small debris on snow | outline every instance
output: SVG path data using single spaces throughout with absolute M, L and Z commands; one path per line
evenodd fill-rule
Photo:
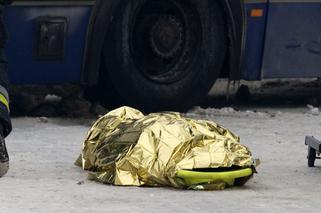
M 308 113 L 313 115 L 316 116 L 320 115 L 320 111 L 319 108 L 315 107 L 311 105 L 307 105 L 308 109 L 309 107 L 309 112 Z
M 200 116 L 207 117 L 214 117 L 216 115 L 220 115 L 218 114 L 224 115 L 235 114 L 233 113 L 238 112 L 233 109 L 234 108 L 229 107 L 225 107 L 221 109 L 214 108 L 210 108 L 204 109 L 198 106 L 199 107 L 195 107 L 189 111 L 188 111 L 186 115 L 192 117 L 202 115 Z
M 273 118 L 280 116 L 282 113 L 281 111 L 276 111 L 278 112 L 273 112 L 269 113 L 270 117 Z
M 237 112 L 231 107 L 225 107 L 220 110 L 220 111 L 224 113 L 232 113 Z
M 310 110 L 314 108 L 315 107 L 309 104 L 307 106 Z
M 56 95 L 48 94 L 45 96 L 45 101 L 50 102 L 60 102 L 62 99 L 62 97 Z
M 315 108 L 311 110 L 311 114 L 316 116 L 320 115 L 320 112 L 318 108 Z
M 231 107 L 225 107 L 220 109 L 214 108 L 207 108 L 205 109 L 198 106 L 189 111 L 188 113 L 195 114 L 210 116 L 213 116 L 213 114 L 229 114 L 237 112 L 236 110 Z
M 248 114 L 253 114 L 256 113 L 250 110 L 246 110 L 245 113 Z
M 227 115 L 228 117 L 229 115 L 236 116 L 245 116 L 268 117 L 275 117 L 275 116 L 280 114 L 280 112 L 274 113 L 273 114 L 266 112 L 260 112 L 249 110 L 244 111 L 240 111 L 231 107 L 225 107 L 220 109 L 216 108 L 206 108 L 206 109 L 199 107 L 195 107 L 186 114 L 187 116 L 196 117 L 203 116 L 201 117 L 206 117 L 210 118 L 219 115 L 223 115 L 223 116 Z
M 257 112 L 257 114 L 259 117 L 263 117 L 266 116 L 266 113 L 261 112 Z
M 38 120 L 39 122 L 44 123 L 48 123 L 49 121 L 47 117 L 39 117 Z
M 199 114 L 203 115 L 207 114 L 207 109 L 204 109 L 199 106 L 195 107 L 188 112 L 193 114 L 196 113 L 194 114 Z
M 77 185 L 82 185 L 86 182 L 84 181 L 81 181 L 77 182 Z
M 312 97 L 308 99 L 308 104 L 309 104 L 313 106 L 318 106 L 319 104 L 319 99 L 315 97 Z

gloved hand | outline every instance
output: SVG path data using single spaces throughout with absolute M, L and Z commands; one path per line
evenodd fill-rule
M 1 124 L 0 126 L 0 177 L 1 177 L 7 173 L 9 169 L 9 157 L 6 146 L 2 131 L 3 128 Z

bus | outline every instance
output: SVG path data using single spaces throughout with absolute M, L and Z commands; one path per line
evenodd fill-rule
M 6 54 L 9 61 L 9 79 L 13 85 L 77 85 L 83 88 L 89 99 L 97 100 L 107 106 L 128 105 L 150 110 L 186 109 L 199 103 L 205 96 L 218 78 L 226 78 L 232 81 L 241 80 L 258 80 L 278 78 L 308 78 L 321 77 L 321 0 L 160 0 L 15 0 L 5 11 L 5 21 L 9 35 L 9 39 L 6 48 Z

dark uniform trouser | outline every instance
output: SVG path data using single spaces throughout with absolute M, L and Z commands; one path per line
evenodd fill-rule
M 12 128 L 9 113 L 9 96 L 7 91 L 8 85 L 8 76 L 7 72 L 8 68 L 8 64 L 4 51 L 5 45 L 7 41 L 7 34 L 4 23 L 3 18 L 3 5 L 0 5 L 0 129 L 5 137 L 10 133 Z M 1 4 L 1 0 L 0 0 L 0 4 Z

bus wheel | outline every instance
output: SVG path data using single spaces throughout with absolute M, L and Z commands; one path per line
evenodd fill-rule
M 124 0 L 120 5 L 114 17 L 112 25 L 105 41 L 103 59 L 105 69 L 103 75 L 104 84 L 108 86 L 107 95 L 111 86 L 114 90 L 110 93 L 117 94 L 120 103 L 148 110 L 183 110 L 199 103 L 207 93 L 219 75 L 223 65 L 227 48 L 227 35 L 223 12 L 218 1 L 180 0 Z

